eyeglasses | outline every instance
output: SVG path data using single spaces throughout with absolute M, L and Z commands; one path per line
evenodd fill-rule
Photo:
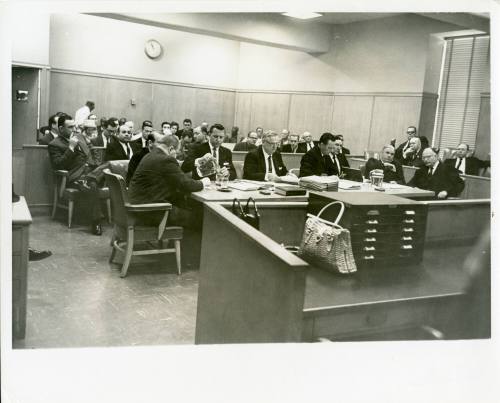
M 132 132 L 130 131 L 120 131 L 120 133 L 125 134 L 129 134 Z
M 412 131 L 407 131 L 407 134 L 412 134 L 413 135 L 417 133 L 413 131 Z

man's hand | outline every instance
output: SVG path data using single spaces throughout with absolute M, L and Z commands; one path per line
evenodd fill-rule
M 70 147 L 71 151 L 74 151 L 75 147 L 77 146 L 79 141 L 77 136 L 75 135 L 71 135 L 69 139 L 69 149 Z
M 268 173 L 267 175 L 267 179 L 268 181 L 277 182 L 281 182 L 281 178 L 277 175 L 272 173 Z
M 390 171 L 396 172 L 396 170 L 395 165 L 387 162 L 385 162 L 383 163 L 385 167 L 388 167 L 392 170 Z
M 202 184 L 203 182 L 204 187 L 205 187 L 209 186 L 211 182 L 209 178 L 207 177 L 203 178 L 201 180 Z
M 447 192 L 448 191 L 442 191 L 438 193 L 437 196 L 438 199 L 446 199 L 448 195 Z
M 221 169 L 220 167 L 219 173 L 225 176 L 229 176 L 229 171 L 227 167 L 222 167 Z

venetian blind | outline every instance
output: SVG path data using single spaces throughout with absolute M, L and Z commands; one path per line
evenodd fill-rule
M 484 80 L 488 77 L 487 72 L 489 60 L 489 36 L 476 36 L 472 37 L 463 37 L 447 39 L 437 114 L 435 138 L 440 140 L 438 145 L 441 150 L 445 148 L 454 148 L 460 143 L 468 143 L 471 149 L 475 148 L 481 97 L 480 93 L 484 91 Z

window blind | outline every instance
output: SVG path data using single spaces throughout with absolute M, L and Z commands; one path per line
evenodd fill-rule
M 440 140 L 438 146 L 441 150 L 445 148 L 454 148 L 460 143 L 468 143 L 471 149 L 475 148 L 481 97 L 481 93 L 484 89 L 484 80 L 488 77 L 487 72 L 489 60 L 489 36 L 474 36 L 447 39 L 444 59 L 437 114 L 435 138 Z

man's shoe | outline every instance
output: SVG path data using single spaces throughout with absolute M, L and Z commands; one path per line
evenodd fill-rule
M 29 248 L 29 261 L 36 261 L 41 260 L 48 257 L 52 255 L 52 252 L 47 250 L 43 251 L 39 251 L 31 248 Z
M 100 223 L 93 223 L 91 226 L 91 230 L 92 234 L 100 236 L 101 234 L 102 236 L 102 228 Z

